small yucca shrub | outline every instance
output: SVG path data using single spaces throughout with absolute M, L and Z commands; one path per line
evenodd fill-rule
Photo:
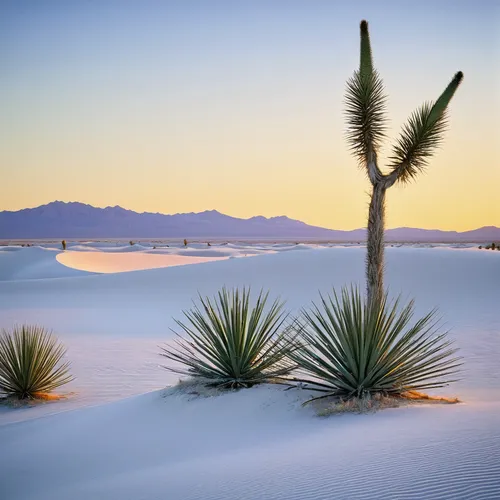
M 438 334 L 435 310 L 413 323 L 414 307 L 413 301 L 400 309 L 400 298 L 390 305 L 386 293 L 378 305 L 370 307 L 356 288 L 343 288 L 340 297 L 334 292 L 333 296 L 321 296 L 320 305 L 313 304 L 311 310 L 304 310 L 299 334 L 302 344 L 301 349 L 292 351 L 291 356 L 305 374 L 314 377 L 309 381 L 316 390 L 327 393 L 323 397 L 333 396 L 363 398 L 379 393 L 398 396 L 410 392 L 442 387 L 454 381 L 449 377 L 457 372 L 460 365 L 459 358 L 454 356 L 457 351 L 446 338 L 446 333 Z
M 162 348 L 161 355 L 173 361 L 180 363 L 180 367 L 164 367 L 173 372 L 204 380 L 209 385 L 231 388 L 249 387 L 253 385 L 284 377 L 290 373 L 296 366 L 289 358 L 296 346 L 290 330 L 284 327 L 287 315 L 283 310 L 283 304 L 276 300 L 267 308 L 268 293 L 260 293 L 254 306 L 250 306 L 250 291 L 246 289 L 229 291 L 224 288 L 212 299 L 200 297 L 201 308 L 195 305 L 190 311 L 184 311 L 187 322 L 175 321 L 185 334 L 174 341 L 174 345 Z
M 38 326 L 23 325 L 14 327 L 11 332 L 3 330 L 0 336 L 0 392 L 8 396 L 12 396 L 22 399 L 33 399 L 51 391 L 71 381 L 73 377 L 69 374 L 69 362 L 61 362 L 66 350 L 57 340 L 54 336 L 43 328 Z

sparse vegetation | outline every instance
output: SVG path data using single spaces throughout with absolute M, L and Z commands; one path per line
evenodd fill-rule
M 363 20 L 360 25 L 360 61 L 359 68 L 347 82 L 346 103 L 347 127 L 347 135 L 351 151 L 357 159 L 360 166 L 366 173 L 372 185 L 372 189 L 367 228 L 367 255 L 366 264 L 368 301 L 380 301 L 384 294 L 383 276 L 384 255 L 385 205 L 386 191 L 396 183 L 407 184 L 413 180 L 423 171 L 434 152 L 442 142 L 447 123 L 446 109 L 463 78 L 463 72 L 457 72 L 440 97 L 433 103 L 426 103 L 414 112 L 404 126 L 400 137 L 393 148 L 390 160 L 388 173 L 384 173 L 379 167 L 378 152 L 386 135 L 386 98 L 383 81 L 373 65 L 371 45 L 367 22 Z
M 129 243 L 132 247 L 135 243 L 134 241 L 130 240 Z
M 62 245 L 62 249 L 65 250 L 66 250 L 66 241 L 64 240 L 63 239 L 61 243 Z
M 411 115 L 394 147 L 388 173 L 379 169 L 377 154 L 386 131 L 386 98 L 382 81 L 373 65 L 367 21 L 362 21 L 360 26 L 361 40 L 360 68 L 347 83 L 348 140 L 352 151 L 367 174 L 373 188 L 369 210 L 366 270 L 367 288 L 366 299 L 356 287 L 343 288 L 340 295 L 321 296 L 321 302 L 304 311 L 292 328 L 285 328 L 286 315 L 280 302 L 276 301 L 266 308 L 268 294 L 260 293 L 254 307 L 250 307 L 250 293 L 247 289 L 227 291 L 224 287 L 214 299 L 200 297 L 201 306 L 184 312 L 187 322 L 176 321 L 182 332 L 171 346 L 162 347 L 161 355 L 177 364 L 166 368 L 173 372 L 191 377 L 190 384 L 219 389 L 249 387 L 255 384 L 287 378 L 321 393 L 307 402 L 334 397 L 335 403 L 325 412 L 366 411 L 403 404 L 409 401 L 430 401 L 457 402 L 457 399 L 433 398 L 418 391 L 444 387 L 454 381 L 462 363 L 446 332 L 440 332 L 435 310 L 414 321 L 414 301 L 402 306 L 400 297 L 391 303 L 383 285 L 384 265 L 385 196 L 388 189 L 397 183 L 407 184 L 423 171 L 435 150 L 442 142 L 447 123 L 446 109 L 464 76 L 459 71 L 435 103 L 426 103 Z M 289 378 L 293 370 L 298 370 L 305 378 Z M 494 243 L 486 248 L 496 248 Z
M 161 355 L 175 362 L 180 363 L 181 367 L 165 367 L 170 371 L 205 381 L 209 385 L 224 388 L 242 388 L 286 377 L 296 366 L 289 356 L 296 347 L 292 333 L 283 326 L 287 317 L 283 310 L 283 304 L 276 300 L 267 308 L 268 294 L 260 293 L 254 306 L 250 306 L 250 291 L 246 289 L 229 291 L 224 288 L 213 299 L 200 297 L 201 308 L 197 306 L 184 313 L 187 323 L 176 321 L 184 335 L 175 340 L 175 345 L 163 347 Z
M 24 325 L 19 327 L 15 327 L 11 332 L 3 330 L 0 336 L 0 392 L 6 396 L 16 398 L 20 400 L 29 399 L 50 399 L 46 394 L 74 379 L 69 373 L 69 362 L 62 362 L 66 350 L 54 336 L 41 327 L 37 326 Z
M 386 293 L 377 306 L 364 299 L 356 288 L 344 288 L 339 298 L 335 293 L 331 296 L 321 296 L 321 303 L 303 311 L 303 321 L 299 331 L 302 347 L 290 353 L 292 358 L 309 379 L 302 380 L 324 394 L 318 398 L 334 396 L 349 399 L 373 398 L 376 394 L 401 397 L 410 391 L 419 391 L 446 386 L 450 383 L 461 365 L 460 358 L 455 356 L 457 351 L 443 333 L 438 334 L 434 311 L 412 323 L 414 312 L 413 301 L 401 308 L 399 299 L 390 305 Z
M 481 249 L 483 248 L 487 250 L 500 250 L 500 243 L 498 243 L 492 242 L 492 243 L 485 246 L 484 247 L 480 246 L 477 248 Z

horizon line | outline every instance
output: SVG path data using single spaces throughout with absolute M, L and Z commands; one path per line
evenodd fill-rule
M 17 210 L 0 210 L 0 213 L 14 213 L 26 210 L 31 210 L 57 203 L 66 205 L 73 204 L 83 205 L 102 210 L 110 208 L 118 208 L 141 215 L 146 214 L 169 216 L 184 215 L 197 215 L 205 213 L 217 213 L 224 216 L 242 220 L 249 220 L 255 218 L 261 217 L 268 220 L 278 218 L 285 218 L 303 223 L 309 226 L 332 231 L 349 232 L 362 230 L 366 230 L 366 227 L 359 227 L 352 229 L 337 229 L 311 224 L 298 219 L 294 219 L 284 214 L 275 216 L 254 215 L 248 218 L 238 217 L 224 213 L 214 208 L 205 210 L 198 212 L 184 212 L 170 213 L 143 211 L 141 212 L 118 205 L 97 206 L 92 204 L 79 201 L 70 201 L 55 200 L 35 206 L 22 208 Z M 424 228 L 420 227 L 402 226 L 387 228 L 384 231 L 400 229 L 408 229 L 429 231 L 454 232 L 458 234 L 465 233 L 485 228 L 493 228 L 500 229 L 500 226 L 490 225 L 485 225 L 462 231 L 458 231 L 453 229 Z

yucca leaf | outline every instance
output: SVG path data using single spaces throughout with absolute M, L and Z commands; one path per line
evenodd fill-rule
M 403 127 L 402 132 L 393 149 L 389 164 L 391 171 L 388 175 L 392 183 L 398 181 L 404 183 L 411 181 L 425 168 L 434 152 L 442 143 L 447 126 L 447 107 L 463 78 L 463 72 L 458 72 L 442 94 L 434 104 L 426 103 L 414 112 Z
M 360 60 L 359 69 L 346 83 L 345 110 L 347 121 L 347 128 L 346 135 L 351 151 L 358 160 L 360 167 L 365 169 L 370 180 L 374 182 L 382 178 L 382 174 L 377 164 L 377 154 L 386 131 L 386 98 L 382 80 L 373 65 L 371 45 L 367 22 L 363 20 L 360 24 Z
M 442 116 L 463 79 L 463 73 L 459 70 L 454 76 L 452 80 L 448 85 L 445 90 L 441 95 L 436 101 L 432 108 L 429 119 L 431 123 L 435 122 Z
M 438 324 L 433 311 L 409 326 L 413 316 L 414 307 L 413 300 L 401 308 L 399 298 L 390 304 L 386 293 L 376 307 L 364 300 L 357 288 L 343 288 L 339 297 L 335 291 L 328 297 L 321 296 L 320 305 L 313 304 L 311 310 L 304 310 L 301 327 L 297 330 L 302 347 L 289 354 L 301 371 L 311 378 L 307 380 L 315 389 L 331 395 L 350 397 L 379 392 L 398 394 L 408 391 L 442 387 L 454 381 L 450 376 L 456 373 L 461 364 L 460 358 L 454 356 L 457 351 L 444 333 L 438 334 Z
M 373 65 L 371 47 L 367 21 L 363 20 L 360 24 L 360 68 L 359 70 L 362 77 L 370 77 L 373 72 Z
M 176 321 L 184 332 L 185 338 L 179 335 L 174 344 L 162 348 L 161 355 L 182 365 L 165 368 L 173 372 L 207 380 L 215 386 L 234 387 L 246 387 L 273 379 L 287 376 L 296 366 L 289 358 L 290 353 L 297 348 L 296 334 L 284 326 L 287 316 L 283 311 L 283 304 L 276 300 L 267 308 L 268 293 L 260 292 L 254 306 L 250 307 L 250 289 L 228 291 L 224 287 L 213 299 L 200 297 L 201 309 L 196 305 L 189 311 L 184 312 L 187 322 Z
M 51 334 L 41 327 L 26 325 L 14 328 L 11 332 L 3 330 L 0 336 L 0 391 L 8 396 L 14 396 L 20 399 L 33 398 L 42 393 L 47 393 L 71 381 L 73 377 L 69 374 L 69 362 L 61 362 L 66 350 Z
M 375 162 L 377 153 L 386 134 L 386 97 L 382 80 L 376 70 L 367 75 L 363 75 L 358 71 L 347 81 L 345 99 L 345 112 L 347 120 L 346 136 L 351 151 L 358 160 L 360 167 L 368 168 L 368 163 Z

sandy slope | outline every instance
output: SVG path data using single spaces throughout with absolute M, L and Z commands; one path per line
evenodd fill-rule
M 79 276 L 83 275 L 87 273 L 61 265 L 56 259 L 57 254 L 61 251 L 52 248 L 32 247 L 0 247 L 0 281 L 15 280 L 52 278 Z
M 285 391 L 276 387 L 264 387 L 208 399 L 193 399 L 156 392 L 111 404 L 58 415 L 25 423 L 0 427 L 0 437 L 3 447 L 0 460 L 5 498 L 67 500 L 150 499 L 207 500 L 230 499 L 449 499 L 493 499 L 500 490 L 499 436 L 497 424 L 500 413 L 498 403 L 455 407 L 426 407 L 387 411 L 372 415 L 318 419 L 310 410 L 300 408 L 301 391 Z
M 287 300 L 292 311 L 316 298 L 318 292 L 353 281 L 362 282 L 364 251 L 358 248 L 306 249 L 302 251 L 287 251 L 251 258 L 125 273 L 0 282 L 0 326 L 22 321 L 38 321 L 54 329 L 67 345 L 77 379 L 69 388 L 77 393 L 67 401 L 19 410 L 0 410 L 0 498 L 26 499 L 223 499 L 289 499 L 450 498 L 491 499 L 500 497 L 500 365 L 500 312 L 498 308 L 498 284 L 500 280 L 500 259 L 493 253 L 440 249 L 389 248 L 387 254 L 387 277 L 393 294 L 401 290 L 416 298 L 419 314 L 437 305 L 461 348 L 465 363 L 464 380 L 446 392 L 460 395 L 467 404 L 385 411 L 374 415 L 318 419 L 299 405 L 305 396 L 302 391 L 263 387 L 215 398 L 190 400 L 176 395 L 164 398 L 161 391 L 94 407 L 49 414 L 137 394 L 175 382 L 177 378 L 158 368 L 164 359 L 157 356 L 157 345 L 172 338 L 169 328 L 198 291 L 211 294 L 223 284 L 270 288 Z

